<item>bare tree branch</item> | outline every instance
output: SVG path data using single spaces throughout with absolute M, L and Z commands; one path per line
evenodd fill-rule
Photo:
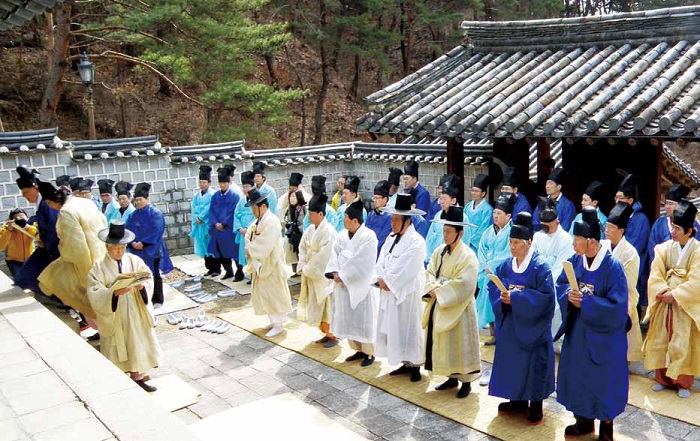
M 108 26 L 108 27 L 85 29 L 71 31 L 71 34 L 76 35 L 85 35 L 96 32 L 116 31 L 124 31 L 139 34 L 152 39 L 160 43 L 165 45 L 172 46 L 172 44 L 154 35 L 141 31 L 129 29 L 125 27 L 119 26 Z

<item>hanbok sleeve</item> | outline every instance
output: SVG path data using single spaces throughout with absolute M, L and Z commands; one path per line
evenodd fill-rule
M 391 267 L 383 267 L 384 271 L 381 276 L 391 292 L 395 295 L 409 283 L 413 281 L 416 275 L 420 273 L 424 268 L 425 248 L 424 241 L 420 240 L 416 240 L 407 248 L 397 256 L 393 256 L 393 261 Z
M 474 299 L 474 293 L 476 289 L 478 268 L 478 263 L 471 249 L 468 249 L 464 256 L 457 262 L 455 262 L 451 272 L 451 277 L 446 280 L 436 288 L 436 296 L 438 304 L 442 307 L 450 307 L 462 303 L 467 299 Z
M 543 262 L 532 266 L 532 271 L 528 283 L 532 287 L 526 287 L 522 290 L 511 291 L 511 311 L 516 336 L 521 344 L 525 347 L 530 347 L 534 346 L 551 335 L 551 324 L 555 309 L 554 287 L 550 270 L 547 264 Z
M 78 274 L 87 274 L 92 267 L 91 254 L 87 239 L 79 221 L 73 213 L 67 210 L 61 210 L 56 226 L 56 230 L 60 240 L 58 246 L 60 254 L 62 260 L 69 262 L 75 265 Z
M 318 238 L 315 237 L 316 241 L 312 246 L 317 247 L 316 251 L 307 262 L 305 255 L 302 262 L 301 247 L 300 248 L 298 267 L 301 267 L 304 275 L 313 279 L 320 279 L 325 277 L 325 270 L 329 260 L 330 260 L 335 239 L 335 231 L 331 228 L 322 230 L 323 234 Z
M 689 315 L 693 320 L 698 328 L 700 328 L 700 297 L 698 294 L 700 291 L 700 247 L 694 251 L 692 256 L 690 256 L 688 264 L 688 276 L 686 280 L 672 290 L 673 296 L 679 307 Z
M 271 217 L 265 220 L 265 225 L 262 225 L 262 220 L 259 224 L 254 234 L 257 234 L 254 240 L 246 243 L 248 252 L 249 252 L 252 259 L 261 262 L 267 258 L 273 250 L 279 240 L 279 234 L 277 218 L 275 217 Z
M 336 236 L 336 239 L 332 247 L 330 257 L 327 265 L 324 274 L 329 273 L 338 272 L 339 270 L 338 256 L 342 250 L 342 244 L 341 246 L 342 238 L 340 234 Z
M 376 253 L 377 242 L 374 233 L 370 230 L 368 235 L 356 249 L 352 255 L 348 254 L 344 254 L 345 260 L 342 268 L 339 268 L 338 273 L 341 280 L 347 285 L 351 285 L 366 278 L 368 271 L 371 271 L 373 257 Z M 341 253 L 347 253 L 347 251 L 341 251 Z
M 589 329 L 597 333 L 604 334 L 611 334 L 617 332 L 626 325 L 628 316 L 628 291 L 626 278 L 621 264 L 614 259 L 610 259 L 608 265 L 607 271 L 608 271 L 606 283 L 607 292 L 602 296 L 600 292 L 595 295 L 584 295 L 581 304 L 581 319 Z
M 147 246 L 158 244 L 162 239 L 165 228 L 164 216 L 152 209 L 149 213 L 149 228 L 145 230 L 145 234 L 138 238 L 138 241 Z
M 100 333 L 105 337 L 110 337 L 113 333 L 114 308 L 115 299 L 109 287 L 109 283 L 108 276 L 105 272 L 104 264 L 102 260 L 98 260 L 92 267 L 88 274 L 87 285 L 87 296 L 90 303 L 95 312 Z

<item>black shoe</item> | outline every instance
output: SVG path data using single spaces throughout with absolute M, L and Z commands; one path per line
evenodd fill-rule
M 330 339 L 328 336 L 324 336 L 324 337 L 320 339 L 315 341 L 314 343 L 323 344 L 327 343 Z
M 150 392 L 154 392 L 158 389 L 156 387 L 149 385 L 143 380 L 137 380 L 139 381 L 135 381 L 141 388 L 147 392 L 152 393 Z
M 243 280 L 244 280 L 244 274 L 242 268 L 238 268 L 235 274 L 234 281 L 235 282 L 239 282 Z
M 417 382 L 421 380 L 422 378 L 420 371 L 420 367 L 416 366 L 411 368 L 410 379 L 411 382 Z
M 87 341 L 96 341 L 100 339 L 100 337 L 99 332 L 93 335 L 86 338 Z
M 350 362 L 358 360 L 363 359 L 368 355 L 363 352 L 356 352 L 356 353 L 350 356 L 345 359 L 346 362 Z
M 601 421 L 599 429 L 599 441 L 613 441 L 613 421 L 612 420 L 608 421 Z
M 463 383 L 458 392 L 456 395 L 457 398 L 461 399 L 466 397 L 470 394 L 471 390 L 471 383 L 469 382 L 465 382 L 466 383 Z
M 251 285 L 252 284 L 252 280 L 248 280 L 250 281 L 246 282 L 246 285 Z
M 543 402 L 541 401 L 531 401 L 528 410 L 527 420 L 530 425 L 538 425 L 542 423 L 543 419 L 543 406 L 542 408 Z
M 435 387 L 435 390 L 445 390 L 458 387 L 459 385 L 459 381 L 455 378 L 449 378 L 448 380 L 441 384 Z
M 574 438 L 590 434 L 594 432 L 594 420 L 576 417 L 576 423 L 565 428 L 565 438 Z
M 222 278 L 220 279 L 223 280 L 229 279 L 234 277 L 234 274 L 231 272 L 226 272 Z
M 406 365 L 401 364 L 403 365 L 402 366 L 395 370 L 389 373 L 390 376 L 393 376 L 407 374 L 411 373 L 411 368 Z
M 528 411 L 528 405 L 527 401 L 507 401 L 509 402 L 500 403 L 498 406 L 498 414 L 508 414 L 523 413 Z
M 361 364 L 362 367 L 366 367 L 371 365 L 374 363 L 375 359 L 375 356 L 365 355 L 365 357 Z

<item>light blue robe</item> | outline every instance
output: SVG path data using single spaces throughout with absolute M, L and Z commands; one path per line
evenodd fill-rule
M 113 197 L 111 201 L 108 205 L 106 209 L 103 213 L 105 216 L 108 226 L 114 220 L 119 218 L 120 215 L 119 210 L 120 207 L 117 201 Z M 100 210 L 101 212 L 101 206 Z
M 605 235 L 604 231 L 607 221 L 607 217 L 602 213 L 600 209 L 596 208 L 597 215 L 599 220 L 601 224 L 601 240 L 605 239 Z M 582 213 L 578 213 L 574 219 L 568 231 L 573 237 L 573 224 L 578 221 L 582 220 Z
M 258 188 L 259 194 L 266 196 L 269 206 L 268 205 L 269 210 L 273 213 L 277 213 L 277 195 L 275 189 L 265 182 L 263 185 Z M 241 190 L 241 198 L 245 199 Z
M 245 237 L 239 233 L 239 229 L 246 229 L 256 220 L 251 207 L 246 207 L 247 199 L 244 197 L 239 200 L 234 213 L 234 223 L 233 228 L 234 230 L 235 242 L 238 246 L 238 263 L 243 266 L 247 265 L 247 259 L 245 255 Z
M 335 226 L 337 221 L 337 214 L 336 210 L 334 210 L 330 204 L 326 204 L 325 218 L 331 225 Z M 303 219 L 303 232 L 310 226 L 309 214 L 308 209 Z
M 430 222 L 430 226 L 426 238 L 426 243 L 427 251 L 425 264 L 428 264 L 435 250 L 444 243 L 443 230 L 444 224 L 436 222 L 435 221 L 439 220 L 442 212 L 442 209 L 433 215 L 433 222 Z M 463 229 L 464 235 L 463 233 L 462 242 L 469 247 L 472 237 L 472 232 L 473 228 L 465 226 Z M 463 222 L 469 222 L 466 214 L 463 214 Z
M 211 255 L 206 251 L 210 240 L 209 227 L 208 223 L 211 200 L 215 192 L 210 186 L 203 196 L 201 191 L 197 191 L 193 197 L 191 204 L 191 222 L 192 228 L 189 236 L 193 238 L 194 248 L 194 254 L 203 258 Z M 202 224 L 197 223 L 198 219 Z
M 387 204 L 387 207 L 394 207 L 395 205 L 398 194 L 398 190 L 397 192 L 390 196 L 389 196 Z
M 120 220 L 126 224 L 126 223 L 131 215 L 136 209 L 133 205 L 133 204 L 130 203 L 127 208 L 122 215 L 120 208 L 121 207 L 117 208 L 116 219 Z
M 469 223 L 476 225 L 476 228 L 471 228 L 470 233 L 470 241 L 469 245 L 476 254 L 478 251 L 479 244 L 484 233 L 493 223 L 493 208 L 485 199 L 474 209 L 474 202 L 470 201 L 465 207 L 464 211 Z
M 486 267 L 494 274 L 496 269 L 503 261 L 512 257 L 509 247 L 511 225 L 510 221 L 507 225 L 496 233 L 495 226 L 488 228 L 482 237 L 477 254 L 479 265 L 478 281 L 479 293 L 476 302 L 478 321 L 479 327 L 484 327 L 490 323 L 493 323 L 495 319 L 488 293 L 488 284 L 490 281 L 485 271 Z

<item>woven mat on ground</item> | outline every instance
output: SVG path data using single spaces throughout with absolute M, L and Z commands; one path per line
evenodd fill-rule
M 423 381 L 411 383 L 406 376 L 391 377 L 387 374 L 396 366 L 387 366 L 379 360 L 369 367 L 363 368 L 357 363 L 347 363 L 343 360 L 354 352 L 342 344 L 328 350 L 312 342 L 321 336 L 320 331 L 295 320 L 290 320 L 285 326 L 286 332 L 269 340 L 279 345 L 297 352 L 433 412 L 483 432 L 505 440 L 530 440 L 537 441 L 563 438 L 564 427 L 574 422 L 571 413 L 561 411 L 559 406 L 552 397 L 545 401 L 545 418 L 541 426 L 531 427 L 521 416 L 498 416 L 497 406 L 503 399 L 489 396 L 487 387 L 481 387 L 475 382 L 469 397 L 461 400 L 454 397 L 455 391 L 435 391 L 433 387 L 444 381 L 444 377 L 436 377 L 428 381 L 427 376 Z M 631 378 L 629 404 L 696 425 L 700 424 L 700 416 L 697 411 L 700 400 L 696 394 L 679 404 L 676 394 L 668 390 L 658 394 L 651 391 L 651 380 L 633 374 Z M 251 308 L 244 308 L 221 314 L 220 318 L 238 327 L 264 338 L 265 332 L 262 328 L 268 324 L 267 316 L 255 316 Z M 617 440 L 627 440 L 632 439 L 616 433 Z
M 155 315 L 157 316 L 187 309 L 195 308 L 200 305 L 193 301 L 176 289 L 170 286 L 166 283 L 163 283 L 164 301 L 163 307 L 155 310 Z

